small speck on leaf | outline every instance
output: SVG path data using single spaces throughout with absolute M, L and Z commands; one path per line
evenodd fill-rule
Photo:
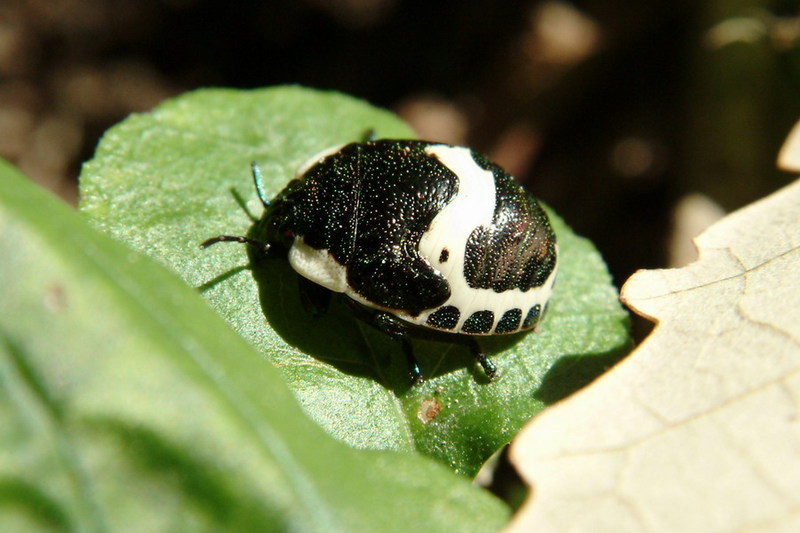
M 433 397 L 422 401 L 417 412 L 417 417 L 423 424 L 427 424 L 436 418 L 441 410 L 441 403 Z

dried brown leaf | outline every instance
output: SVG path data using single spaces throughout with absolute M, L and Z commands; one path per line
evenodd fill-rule
M 506 531 L 677 532 L 800 531 L 800 256 L 800 183 L 796 183 L 719 221 L 696 239 L 701 258 L 683 269 L 640 271 L 623 287 L 623 299 L 633 310 L 658 322 L 655 330 L 635 352 L 591 386 L 542 413 L 529 424 L 512 447 L 512 459 L 532 488 L 531 496 Z

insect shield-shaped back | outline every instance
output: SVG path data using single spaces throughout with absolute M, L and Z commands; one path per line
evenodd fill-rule
M 268 251 L 277 244 L 288 249 L 288 259 L 293 269 L 316 286 L 347 295 L 354 315 L 402 342 L 413 382 L 421 380 L 421 371 L 411 350 L 410 336 L 466 344 L 491 379 L 496 367 L 482 352 L 474 336 L 512 333 L 533 328 L 542 316 L 557 272 L 557 246 L 545 211 L 504 170 L 468 148 L 411 140 L 380 140 L 329 149 L 303 165 L 297 177 L 271 202 L 265 198 L 256 166 L 253 178 L 266 211 L 260 225 L 266 236 L 265 243 L 244 237 L 221 236 L 205 242 L 205 246 L 222 241 L 244 242 Z M 311 295 L 306 282 L 305 296 Z
M 347 145 L 309 165 L 301 177 L 301 185 L 285 197 L 292 205 L 291 217 L 295 240 L 289 252 L 289 261 L 298 273 L 330 290 L 343 293 L 363 305 L 392 314 L 414 325 L 448 332 L 475 335 L 512 333 L 535 326 L 549 297 L 556 272 L 556 240 L 544 210 L 504 170 L 467 148 L 419 141 L 381 140 Z

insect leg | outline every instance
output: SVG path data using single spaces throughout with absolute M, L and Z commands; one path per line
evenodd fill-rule
M 466 343 L 476 361 L 480 364 L 489 380 L 491 381 L 495 378 L 497 371 L 497 367 L 485 354 L 481 348 L 480 345 L 476 339 L 472 337 L 466 337 Z
M 423 378 L 419 364 L 414 354 L 407 327 L 388 313 L 379 311 L 373 314 L 373 323 L 375 327 L 384 332 L 396 340 L 400 342 L 408 363 L 409 375 L 412 384 L 422 383 Z
M 416 384 L 424 381 L 420 366 L 413 352 L 413 348 L 410 338 L 409 328 L 402 322 L 386 312 L 369 310 L 365 308 L 349 298 L 345 298 L 352 312 L 357 318 L 388 335 L 392 338 L 401 343 L 401 347 L 406 357 L 409 371 L 409 377 L 412 384 Z

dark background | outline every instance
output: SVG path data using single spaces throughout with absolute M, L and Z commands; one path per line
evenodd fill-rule
M 76 176 L 105 130 L 132 112 L 146 111 L 168 97 L 200 86 L 256 87 L 289 83 L 339 90 L 399 112 L 426 138 L 470 145 L 499 162 L 560 213 L 577 232 L 591 238 L 605 256 L 618 286 L 635 270 L 685 262 L 670 241 L 675 235 L 675 206 L 680 206 L 677 228 L 693 228 L 779 188 L 792 178 L 774 169 L 776 151 L 800 113 L 799 1 L 590 0 L 574 2 L 460 0 L 456 1 L 349 0 L 212 1 L 188 0 L 0 0 L 0 153 L 28 175 L 73 203 L 77 202 Z M 682 230 L 676 236 L 685 245 L 689 240 Z

